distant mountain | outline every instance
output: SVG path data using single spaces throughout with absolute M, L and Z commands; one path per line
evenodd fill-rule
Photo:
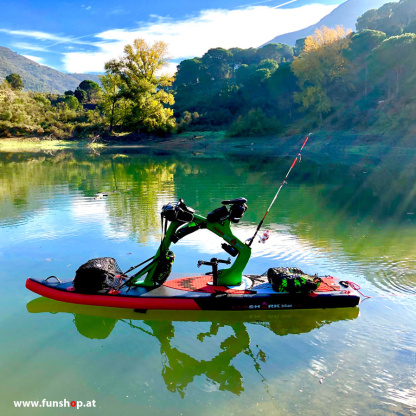
M 370 9 L 376 9 L 389 2 L 396 2 L 399 0 L 347 0 L 336 8 L 329 14 L 322 19 L 316 24 L 303 29 L 278 36 L 266 43 L 278 43 L 287 44 L 293 46 L 295 45 L 296 40 L 312 35 L 316 29 L 325 26 L 332 28 L 338 25 L 342 26 L 346 29 L 350 29 L 355 30 L 355 25 L 358 17 Z
M 12 73 L 17 73 L 22 77 L 26 90 L 41 92 L 56 93 L 63 93 L 68 90 L 74 90 L 84 80 L 88 79 L 100 83 L 98 75 L 82 74 L 66 74 L 49 67 L 41 65 L 23 56 L 16 53 L 5 47 L 0 47 L 0 82 L 8 75 Z

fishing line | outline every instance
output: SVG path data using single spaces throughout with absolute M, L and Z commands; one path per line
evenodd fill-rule
M 288 171 L 278 190 L 264 216 L 260 222 L 252 238 L 247 240 L 248 242 L 249 240 L 248 247 L 252 247 L 251 246 L 256 236 L 269 212 L 276 200 L 280 192 L 283 187 L 287 182 L 286 181 L 290 173 L 297 162 L 301 160 L 301 153 L 307 142 L 309 138 L 312 133 L 309 133 L 309 134 L 306 138 L 299 152 Z

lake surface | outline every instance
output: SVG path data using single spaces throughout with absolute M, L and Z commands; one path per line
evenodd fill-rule
M 180 198 L 203 215 L 220 206 L 223 199 L 247 197 L 249 209 L 234 231 L 243 241 L 252 235 L 294 157 L 259 157 L 241 154 L 215 158 L 145 154 L 119 149 L 99 152 L 0 153 L 0 301 L 0 414 L 60 415 L 71 411 L 64 409 L 14 409 L 13 400 L 96 401 L 97 407 L 79 410 L 80 414 L 93 415 L 307 415 L 416 415 L 416 183 L 415 158 L 373 160 L 366 159 L 349 162 L 308 159 L 307 148 L 301 164 L 297 165 L 267 219 L 265 228 L 271 231 L 269 242 L 253 245 L 253 256 L 245 272 L 258 275 L 275 266 L 295 266 L 309 273 L 330 274 L 358 283 L 369 298 L 357 308 L 330 310 L 235 312 L 206 312 L 154 311 L 147 314 L 58 303 L 38 296 L 24 288 L 26 278 L 55 275 L 63 279 L 72 279 L 78 266 L 94 257 L 113 256 L 124 271 L 154 254 L 160 241 L 160 208 L 166 203 Z M 227 258 L 215 236 L 202 232 L 188 237 L 172 248 L 176 255 L 172 277 L 200 274 L 196 261 L 213 257 Z M 97 192 L 110 192 L 108 197 L 96 199 Z

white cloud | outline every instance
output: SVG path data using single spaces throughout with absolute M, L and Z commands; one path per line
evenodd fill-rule
M 10 35 L 27 37 L 32 38 L 34 38 L 40 40 L 50 40 L 58 42 L 66 42 L 70 40 L 70 38 L 44 32 L 39 31 L 23 30 L 18 30 L 0 29 L 0 32 L 6 33 Z
M 24 44 L 29 46 L 24 49 L 43 51 L 46 51 L 45 48 L 49 48 L 63 43 L 67 43 L 83 45 L 91 45 L 91 42 L 86 42 L 78 40 L 90 36 L 88 35 L 82 36 L 75 38 L 66 36 L 62 36 L 54 34 L 39 31 L 23 30 L 18 30 L 0 29 L 0 31 L 9 35 L 14 36 L 30 38 L 36 39 L 41 41 L 45 41 L 50 42 L 42 48 L 38 46 L 31 46 L 26 43 Z M 53 44 L 49 44 L 52 40 Z M 20 44 L 23 45 L 23 43 Z
M 26 50 L 30 51 L 47 52 L 51 52 L 44 47 L 23 42 L 14 42 L 12 45 L 14 48 Z
M 42 65 L 46 64 L 45 63 L 43 58 L 31 55 L 22 55 L 25 57 Z
M 287 9 L 258 6 L 235 10 L 225 10 L 219 9 L 202 11 L 196 16 L 181 20 L 174 20 L 159 16 L 156 21 L 148 23 L 140 23 L 140 27 L 135 30 L 121 29 L 108 30 L 94 36 L 100 40 L 93 45 L 98 48 L 98 52 L 72 52 L 64 54 L 64 64 L 67 71 L 82 73 L 103 71 L 105 61 L 121 56 L 125 45 L 131 43 L 134 39 L 142 38 L 151 43 L 162 40 L 168 44 L 171 57 L 175 60 L 186 57 L 202 56 L 208 49 L 218 47 L 228 48 L 235 47 L 245 48 L 258 46 L 281 34 L 298 30 L 318 22 L 322 18 L 338 6 L 334 5 L 313 4 L 294 8 Z

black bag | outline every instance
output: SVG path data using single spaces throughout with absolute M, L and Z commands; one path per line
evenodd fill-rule
M 300 293 L 307 294 L 317 289 L 321 283 L 321 279 L 315 276 L 308 275 L 299 269 L 295 268 L 280 267 L 278 268 L 270 268 L 267 273 L 269 282 L 271 283 L 274 291 L 279 292 Z
M 193 221 L 194 215 L 195 210 L 191 208 L 186 206 L 186 205 L 181 198 L 175 205 L 171 203 L 167 204 L 168 205 L 163 206 L 161 216 L 172 222 L 175 221 L 183 223 L 188 223 Z
M 159 259 L 154 273 L 152 279 L 153 282 L 157 285 L 162 285 L 166 281 L 170 274 L 172 269 L 173 264 L 175 257 L 174 253 L 171 251 L 167 251 L 164 255 L 162 254 Z
M 229 218 L 231 222 L 235 223 L 239 223 L 239 222 L 243 216 L 248 207 L 245 203 L 243 204 L 235 204 L 230 207 L 230 213 Z
M 102 290 L 110 288 L 117 289 L 121 285 L 123 274 L 116 261 L 114 258 L 106 257 L 100 258 L 92 259 L 79 267 L 73 281 L 74 287 L 77 292 L 84 293 L 95 293 Z
M 211 212 L 207 215 L 207 221 L 211 223 L 215 222 L 219 222 L 223 221 L 228 218 L 229 214 L 229 212 L 226 206 L 222 206 L 222 207 L 216 209 Z

